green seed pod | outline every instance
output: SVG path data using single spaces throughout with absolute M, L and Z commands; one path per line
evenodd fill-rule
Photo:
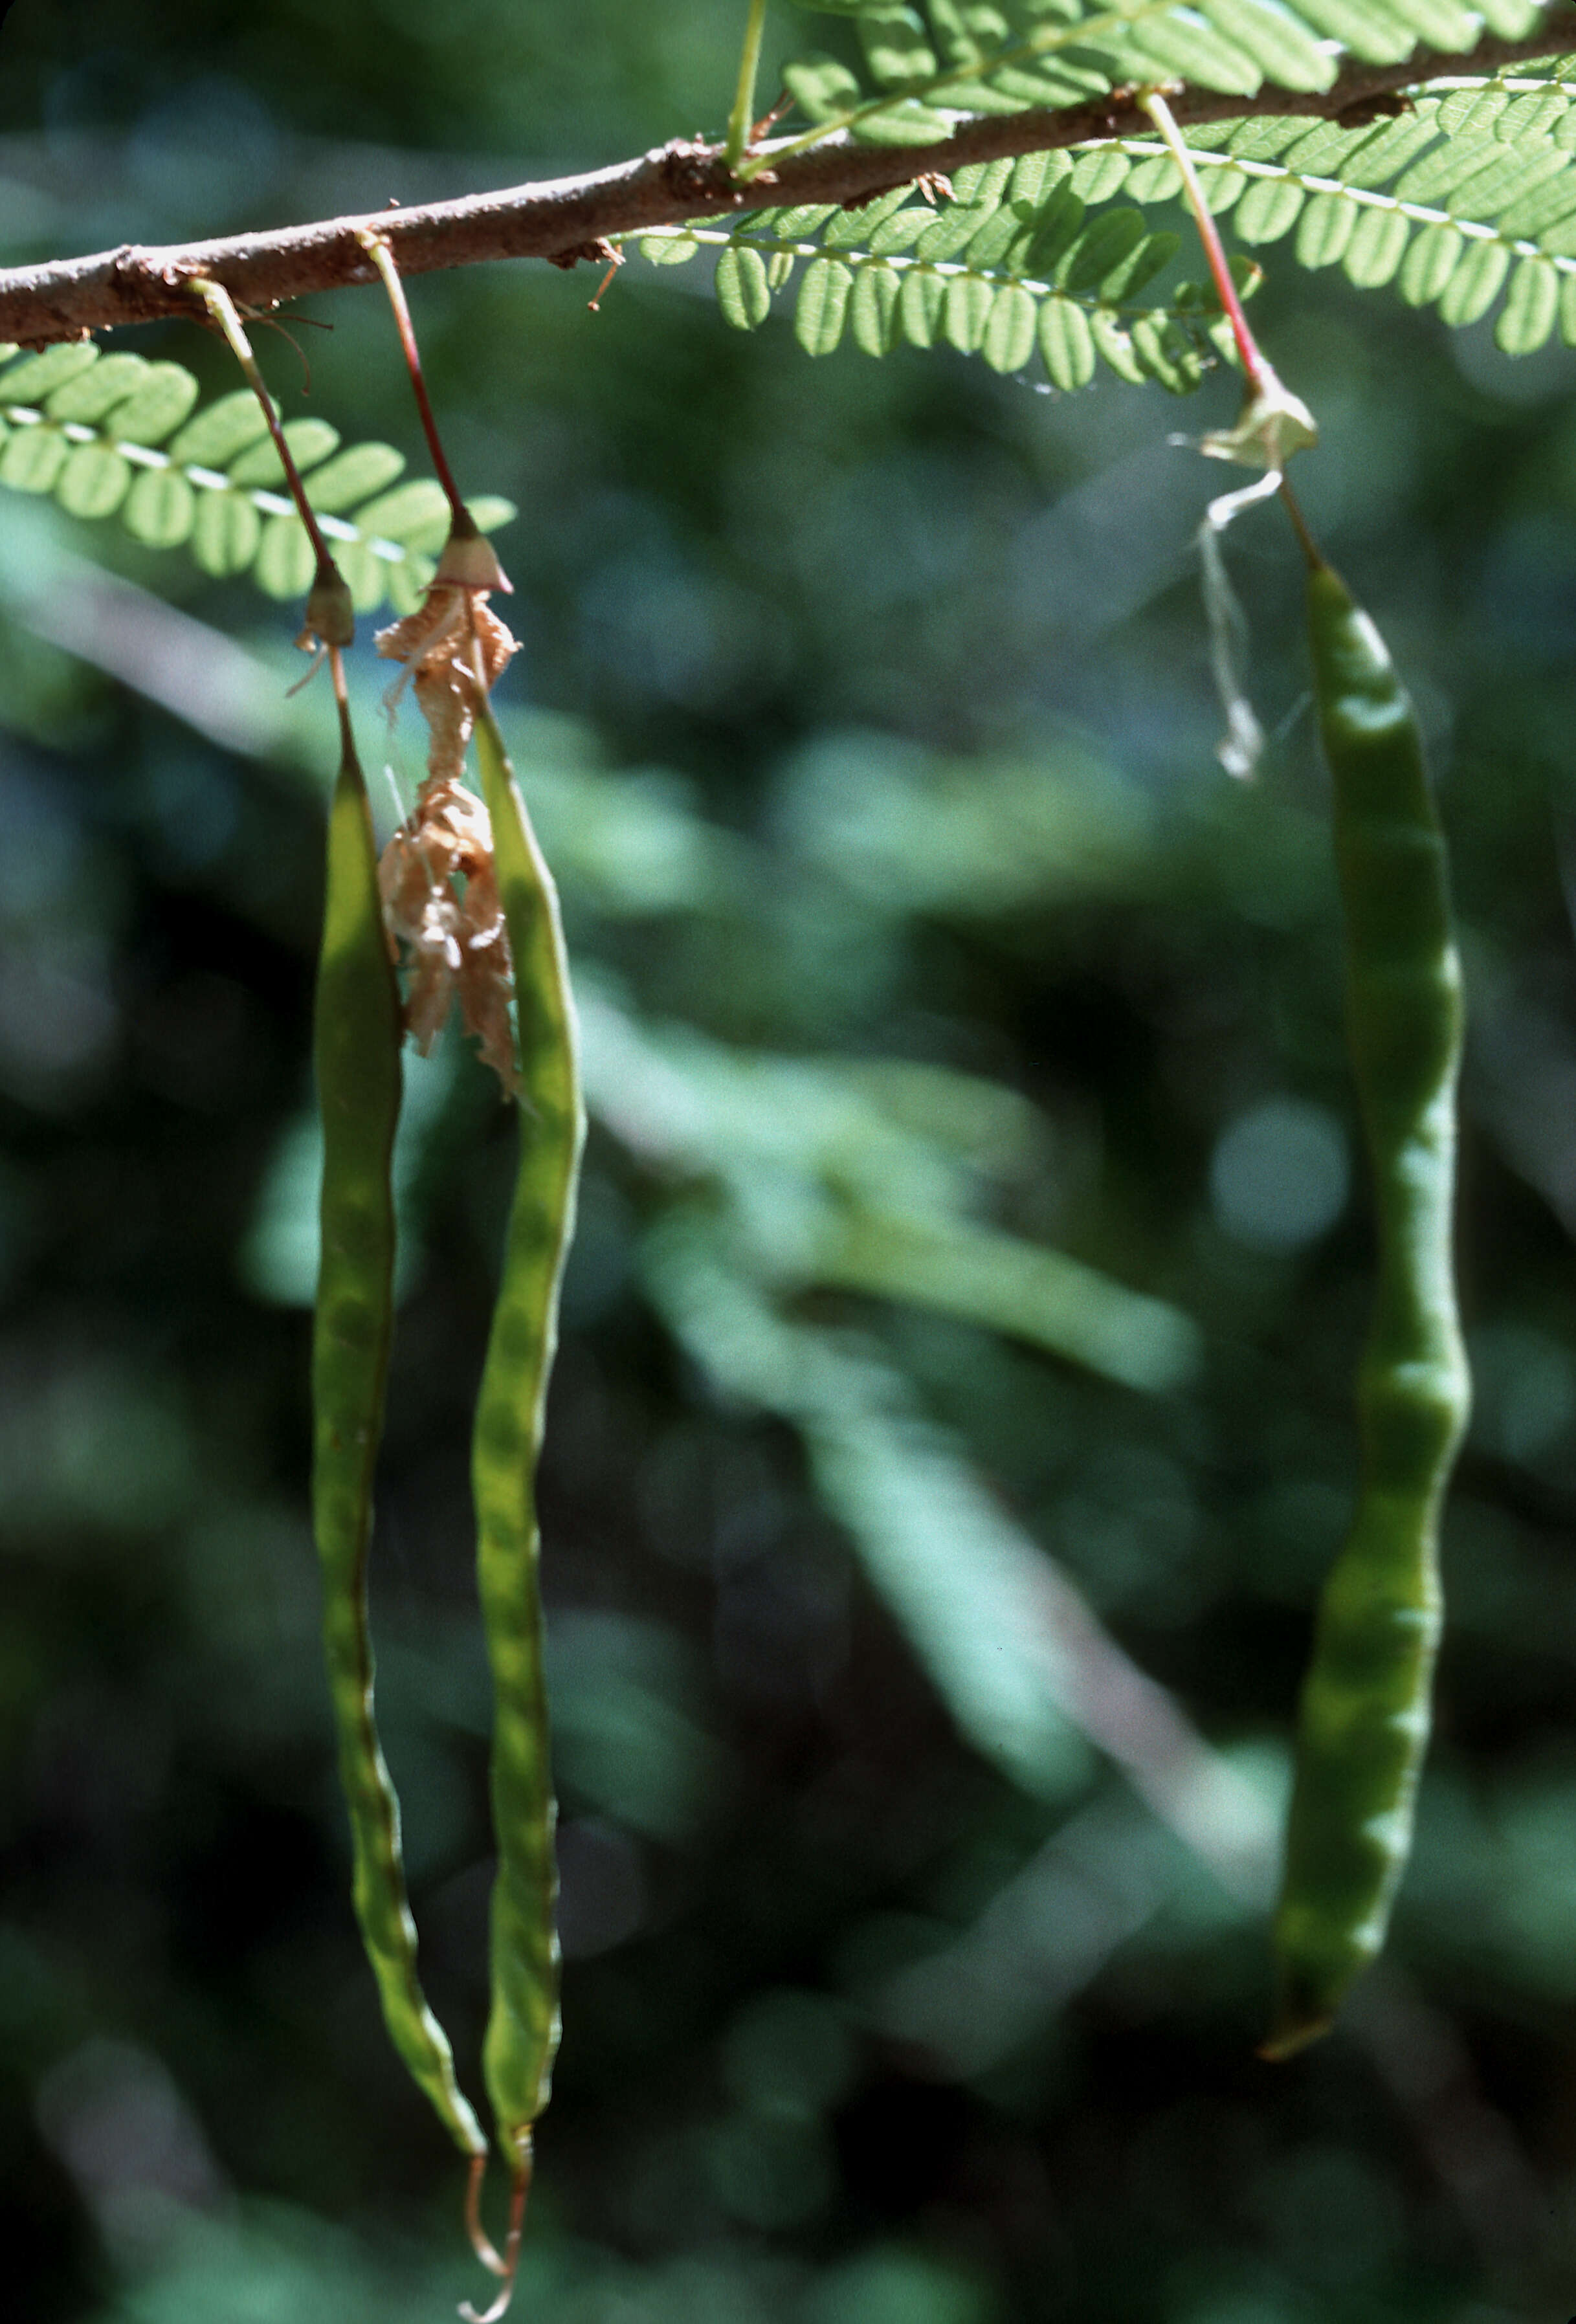
M 1330 568 L 1316 563 L 1308 584 L 1310 628 L 1323 743 L 1332 779 L 1335 846 L 1343 910 L 1348 1034 L 1376 1200 L 1379 1281 L 1358 1389 L 1362 1466 L 1355 1522 L 1324 1589 L 1303 1701 L 1284 1884 L 1275 1927 L 1278 1997 L 1267 2057 L 1285 2058 L 1327 2029 L 1350 1978 L 1378 1952 L 1410 1846 L 1415 1795 L 1429 1730 L 1431 1679 L 1442 1618 L 1436 1540 L 1441 1503 L 1469 1410 L 1470 1386 L 1457 1311 L 1452 1256 L 1456 1090 L 1462 1036 L 1461 976 L 1451 927 L 1445 846 L 1424 771 L 1415 716 L 1376 628 Z
M 394 1220 L 389 1172 L 401 1095 L 401 1012 L 379 908 L 374 842 L 364 779 L 347 742 L 330 810 L 324 935 L 317 992 L 315 1062 L 325 1140 L 320 1263 L 312 1360 L 314 1415 L 313 1513 L 324 1592 L 324 1633 L 342 1779 L 354 1840 L 354 1904 L 393 2043 L 463 2153 L 484 2155 L 486 2143 L 456 2081 L 449 2043 L 423 1997 L 401 1854 L 399 1808 L 376 1731 L 367 1592 L 374 1466 L 381 1435 L 393 1305 Z
M 530 2126 L 547 2103 L 559 2031 L 555 1821 L 542 1643 L 535 1486 L 548 1375 L 555 1349 L 559 1287 L 572 1226 L 584 1128 L 575 1020 L 556 891 L 530 826 L 490 709 L 483 706 L 475 734 L 515 980 L 521 1066 L 521 1154 L 503 1270 L 481 1387 L 474 1436 L 473 1488 L 477 1517 L 479 1587 L 496 1695 L 492 1781 L 499 1862 L 492 1911 L 492 2006 L 483 2061 L 503 2153 L 517 2175 L 530 2166 Z

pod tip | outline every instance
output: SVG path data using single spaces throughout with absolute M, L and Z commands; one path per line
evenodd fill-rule
M 1261 2060 L 1276 2063 L 1284 2062 L 1328 2033 L 1334 2022 L 1332 2015 L 1325 2015 L 1311 2019 L 1298 2019 L 1279 2023 L 1267 2038 L 1258 2045 L 1256 2053 Z

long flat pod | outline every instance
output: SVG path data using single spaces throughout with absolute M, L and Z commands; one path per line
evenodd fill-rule
M 492 2006 L 483 2060 L 502 2147 L 518 2182 L 530 2169 L 531 2125 L 547 2103 L 559 2030 L 556 1862 L 535 1489 L 548 1376 L 556 1344 L 559 1287 L 572 1227 L 584 1126 L 574 1013 L 556 889 L 538 846 L 491 711 L 483 706 L 476 723 L 477 749 L 515 977 L 521 1054 L 520 1157 L 502 1275 L 478 1400 L 473 1456 L 480 1594 L 496 1694 L 492 1778 L 498 1866 L 492 1911 Z
M 1379 1950 L 1410 1844 L 1415 1789 L 1429 1731 L 1432 1674 L 1442 1617 L 1437 1554 L 1439 1510 L 1470 1400 L 1452 1267 L 1456 1090 L 1462 1036 L 1461 977 L 1452 929 L 1445 846 L 1424 770 L 1415 716 L 1376 628 L 1331 569 L 1315 560 L 1308 584 L 1310 632 L 1323 742 L 1332 779 L 1335 844 L 1343 913 L 1348 1034 L 1375 1194 L 1378 1253 L 1378 1294 L 1358 1379 L 1361 1475 L 1354 1524 L 1325 1586 L 1303 1698 L 1284 1886 L 1276 1923 L 1278 2002 L 1267 2056 L 1286 2057 L 1326 2029 L 1350 1979 Z
M 393 1305 L 394 1220 L 389 1171 L 401 1095 L 401 1012 L 379 908 L 374 841 L 364 784 L 347 736 L 329 815 L 324 934 L 317 991 L 315 1063 L 325 1141 L 320 1261 L 312 1358 L 314 1414 L 313 1514 L 324 1593 L 324 1633 L 340 1766 L 354 1844 L 354 1904 L 393 2044 L 463 2153 L 473 2158 L 486 2153 L 481 2130 L 456 2080 L 449 2043 L 423 1997 L 401 1860 L 399 1807 L 376 1732 L 367 1591 L 374 1468 L 381 1437 Z

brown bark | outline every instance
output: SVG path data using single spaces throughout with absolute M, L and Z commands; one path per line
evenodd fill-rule
M 357 231 L 373 226 L 386 239 L 402 273 L 412 274 L 512 257 L 540 257 L 568 264 L 594 252 L 606 237 L 768 206 L 830 201 L 855 206 L 899 184 L 1006 155 L 1151 134 L 1153 125 L 1131 98 L 1120 94 L 1095 105 L 973 119 L 949 139 L 924 147 L 860 145 L 843 133 L 783 161 L 744 188 L 736 184 L 717 147 L 682 141 L 597 172 L 447 201 L 177 246 L 125 245 L 115 251 L 0 272 L 0 339 L 33 346 L 199 309 L 185 285 L 199 275 L 221 281 L 244 310 L 265 311 L 313 292 L 378 279 Z M 1253 98 L 1182 89 L 1170 101 L 1182 125 L 1273 115 L 1361 119 L 1386 98 L 1435 79 L 1576 51 L 1576 11 L 1562 10 L 1559 20 L 1521 42 L 1487 38 L 1467 55 L 1421 55 L 1396 67 L 1349 66 L 1328 91 L 1312 94 L 1264 88 Z M 758 159 L 794 141 L 779 139 L 751 158 Z

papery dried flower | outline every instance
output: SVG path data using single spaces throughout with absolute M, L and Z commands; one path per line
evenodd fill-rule
M 435 581 L 421 608 L 374 636 L 379 654 L 401 663 L 412 679 L 418 705 L 429 727 L 429 774 L 438 780 L 458 780 L 475 721 L 477 695 L 474 659 L 478 652 L 488 693 L 519 645 L 507 627 L 492 611 L 480 590 Z
M 510 1009 L 512 963 L 492 852 L 491 829 L 484 805 L 455 780 L 425 785 L 414 814 L 389 841 L 379 864 L 379 884 L 389 937 L 407 954 L 412 975 L 405 1003 L 405 1023 L 420 1054 L 427 1055 L 457 997 L 465 1030 L 477 1038 L 484 1061 L 496 1071 L 506 1092 L 519 1087 Z
M 379 654 L 402 664 L 429 732 L 429 770 L 413 814 L 386 847 L 378 871 L 385 919 L 392 944 L 404 948 L 412 973 L 404 1008 L 407 1028 L 426 1055 L 457 997 L 465 1027 L 509 1093 L 520 1088 L 509 1009 L 513 979 L 486 809 L 463 784 L 464 760 L 478 707 L 517 648 L 517 641 L 486 603 L 491 586 L 509 586 L 490 548 L 467 521 L 454 535 L 421 608 L 375 635 Z

